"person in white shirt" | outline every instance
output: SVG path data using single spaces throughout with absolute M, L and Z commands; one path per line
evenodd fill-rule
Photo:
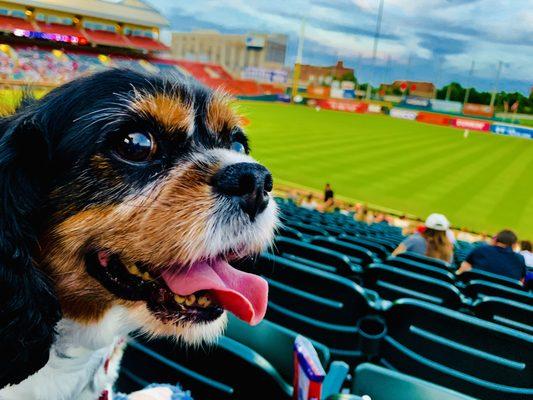
M 318 206 L 318 203 L 314 200 L 313 196 L 314 195 L 310 193 L 304 199 L 300 205 L 302 207 L 311 210 L 316 210 Z
M 533 268 L 533 259 L 532 246 L 531 242 L 526 240 L 522 240 L 520 243 L 520 247 L 521 251 L 519 253 L 524 257 L 525 263 L 527 267 Z

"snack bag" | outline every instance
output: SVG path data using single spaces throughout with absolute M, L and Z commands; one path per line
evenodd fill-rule
M 322 384 L 325 377 L 325 372 L 318 357 L 318 355 L 311 342 L 303 336 L 298 335 L 294 344 L 294 377 L 293 386 L 294 390 L 293 395 L 293 400 L 320 400 L 321 396 Z

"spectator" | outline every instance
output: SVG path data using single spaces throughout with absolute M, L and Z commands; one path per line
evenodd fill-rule
M 525 263 L 527 267 L 533 268 L 533 260 L 532 245 L 530 241 L 524 240 L 520 242 L 520 250 L 521 248 L 520 254 L 524 257 Z
M 526 265 L 523 256 L 513 251 L 513 247 L 517 242 L 517 238 L 513 231 L 507 230 L 503 230 L 494 237 L 491 245 L 482 245 L 472 250 L 455 273 L 460 274 L 474 268 L 480 270 L 500 275 L 517 280 L 523 280 L 526 272 Z
M 311 210 L 316 210 L 318 206 L 317 202 L 315 201 L 312 193 L 310 193 L 305 197 L 300 206 L 303 208 L 305 208 Z
M 326 183 L 326 184 L 324 192 L 324 203 L 328 203 L 328 200 L 334 198 L 334 193 L 329 183 Z
M 422 229 L 407 238 L 393 251 L 392 255 L 397 255 L 407 251 L 425 255 L 448 262 L 451 262 L 453 258 L 453 246 L 448 238 L 447 231 L 449 229 L 450 223 L 444 215 L 435 213 L 428 216 Z

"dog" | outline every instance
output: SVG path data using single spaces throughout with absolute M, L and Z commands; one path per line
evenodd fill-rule
M 250 324 L 259 323 L 266 311 L 268 286 L 261 277 L 231 267 L 229 262 L 260 252 L 271 241 L 277 222 L 277 209 L 271 195 L 273 182 L 270 172 L 249 155 L 249 144 L 231 98 L 183 76 L 162 77 L 115 69 L 80 78 L 55 89 L 39 100 L 27 101 L 13 114 L 0 120 L 0 315 L 0 400 L 111 399 L 113 382 L 117 378 L 122 347 L 128 334 L 136 330 L 151 336 L 170 336 L 191 345 L 214 340 L 224 330 L 227 310 Z

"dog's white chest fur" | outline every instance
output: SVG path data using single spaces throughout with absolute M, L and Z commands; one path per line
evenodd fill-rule
M 108 400 L 112 399 L 112 387 L 118 375 L 118 371 L 126 334 L 134 328 L 124 320 L 126 311 L 120 307 L 115 307 L 109 311 L 99 324 L 84 325 L 65 319 L 61 320 L 57 325 L 58 336 L 50 351 L 50 358 L 47 364 L 40 370 L 17 385 L 6 387 L 0 390 L 0 400 L 98 400 L 104 391 L 108 390 Z

